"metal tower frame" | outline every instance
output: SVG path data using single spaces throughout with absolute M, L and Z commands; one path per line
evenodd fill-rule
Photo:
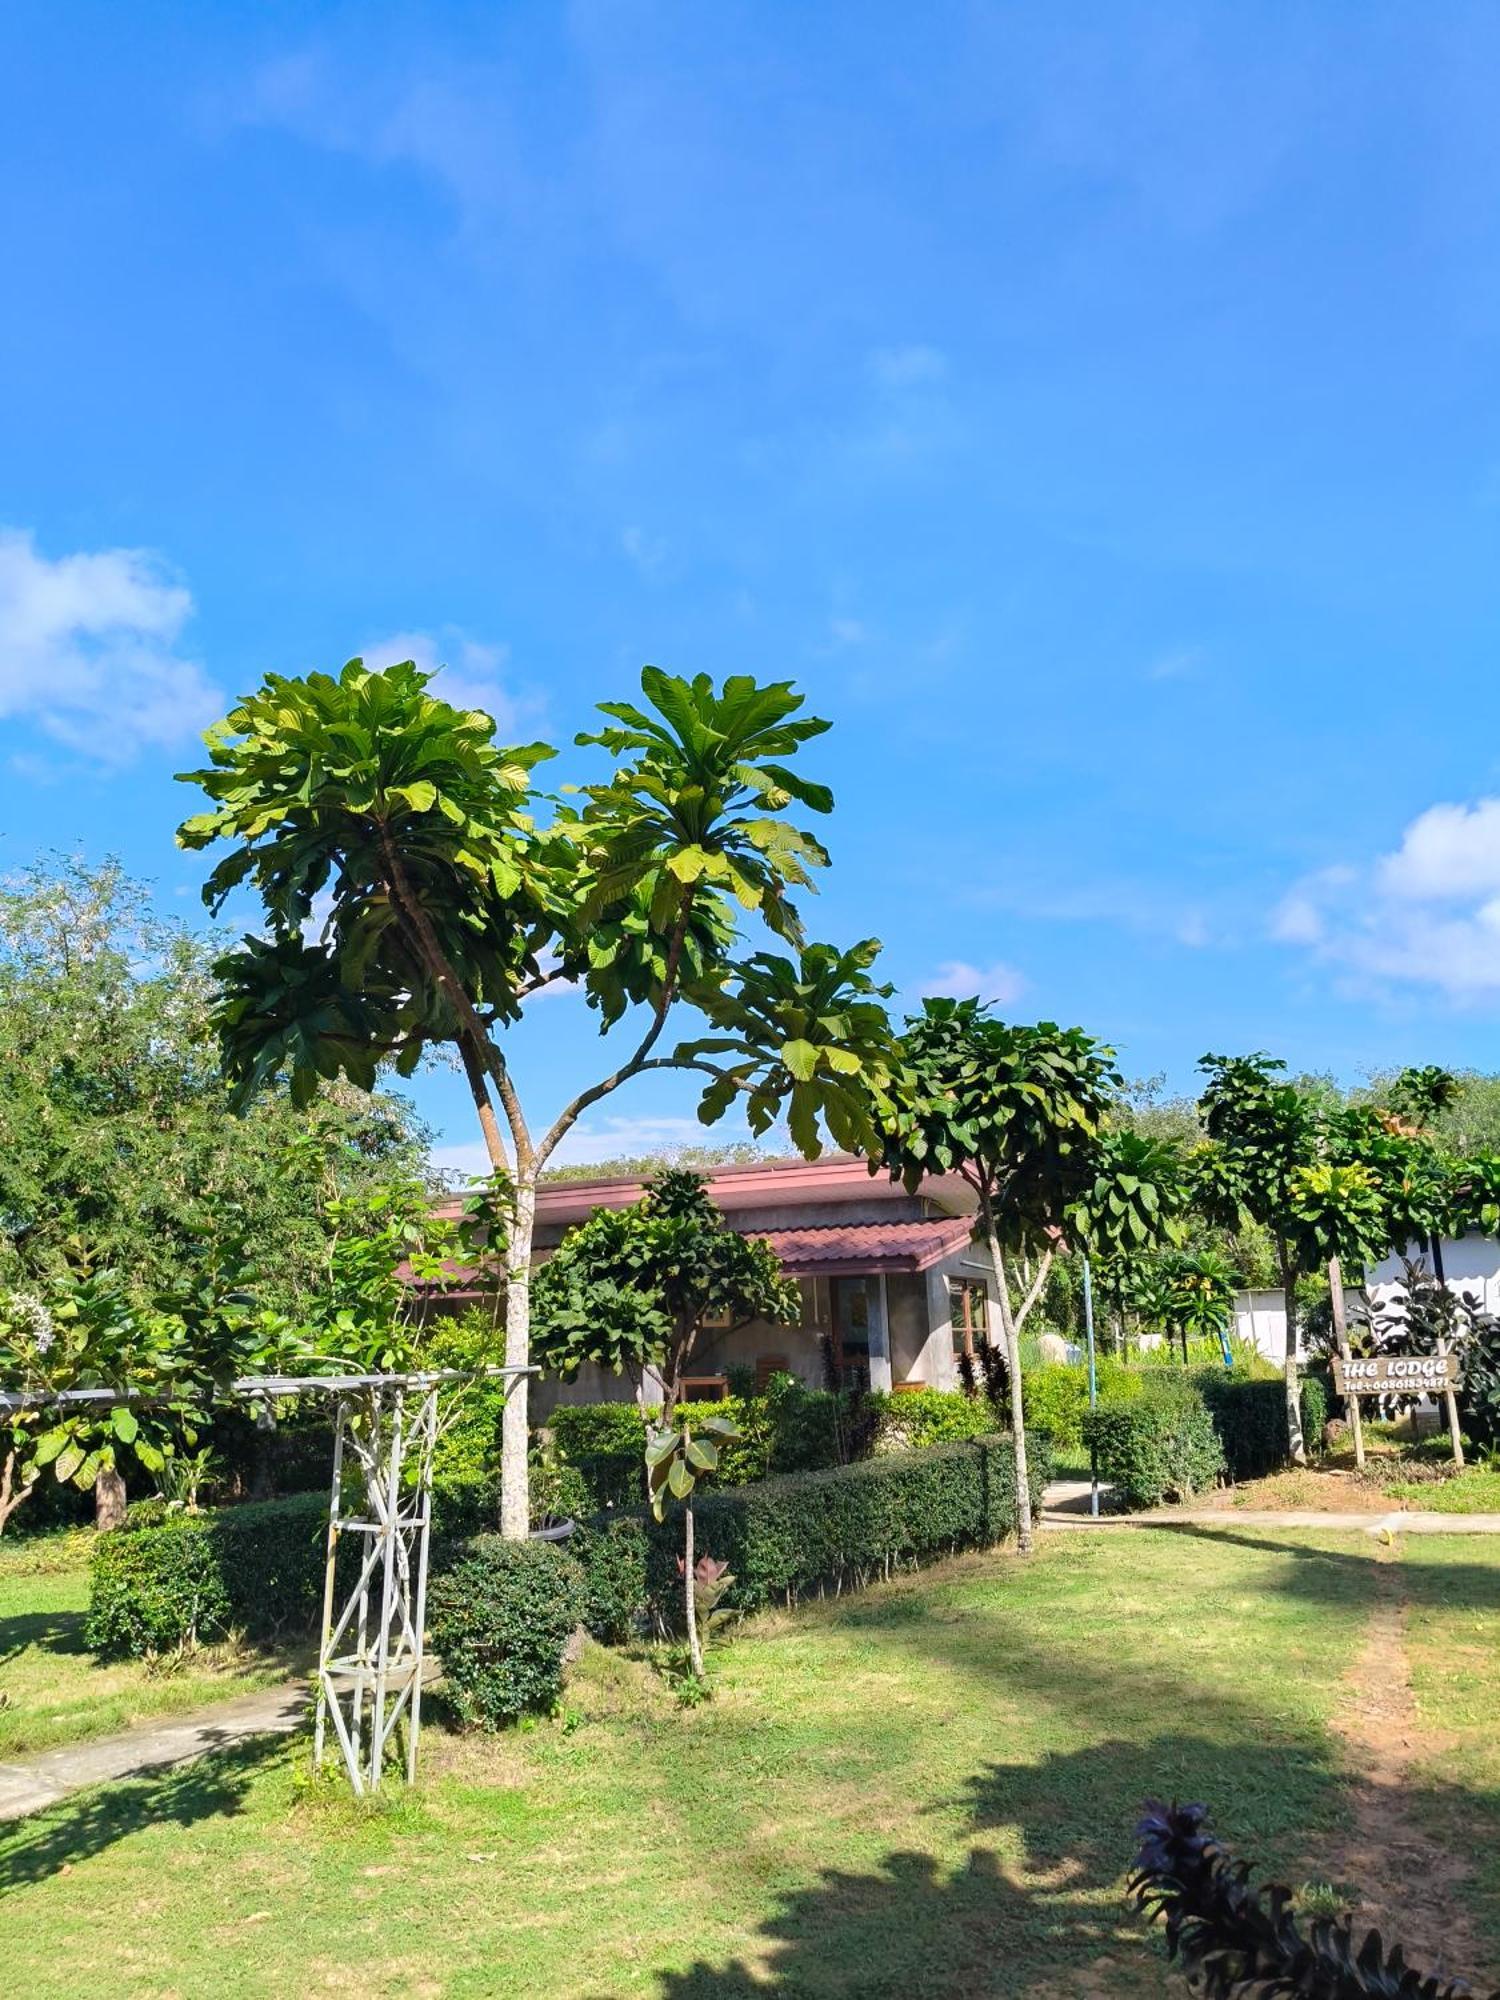
M 415 1780 L 426 1659 L 425 1612 L 430 1537 L 433 1450 L 436 1442 L 438 1383 L 411 1377 L 338 1398 L 317 1690 L 313 1762 L 324 1765 L 329 1722 L 355 1795 L 378 1790 L 390 1741 L 405 1717 L 405 1776 Z M 339 1546 L 346 1537 L 358 1537 L 358 1574 L 339 1588 Z M 344 1510 L 344 1467 L 351 1458 L 359 1470 L 363 1504 Z

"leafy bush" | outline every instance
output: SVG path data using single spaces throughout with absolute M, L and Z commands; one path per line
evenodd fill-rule
M 796 1598 L 818 1589 L 859 1587 L 898 1568 L 968 1548 L 991 1546 L 1015 1530 L 1014 1462 L 1009 1438 L 992 1436 L 815 1472 L 782 1476 L 741 1488 L 715 1491 L 694 1499 L 698 1546 L 735 1572 L 731 1604 L 741 1610 Z M 681 1525 L 670 1512 L 664 1524 L 649 1526 L 648 1595 L 653 1614 L 665 1620 L 675 1602 Z M 1035 1506 L 1050 1471 L 1049 1441 L 1039 1433 L 1031 1441 L 1030 1476 Z
M 558 1544 L 502 1541 L 498 1536 L 482 1536 L 465 1545 L 429 1584 L 428 1609 L 431 1636 L 442 1661 L 448 1695 L 462 1722 L 492 1730 L 530 1710 L 551 1711 L 561 1694 L 566 1647 L 586 1608 L 584 1574 L 568 1549 Z
M 645 1415 L 633 1402 L 558 1406 L 548 1419 L 559 1459 L 577 1470 L 586 1485 L 593 1508 L 631 1508 L 640 1503 L 643 1493 L 643 1464 L 646 1441 Z
M 1285 1885 L 1256 1886 L 1249 1864 L 1237 1861 L 1213 1836 L 1205 1807 L 1149 1800 L 1138 1825 L 1139 1848 L 1128 1888 L 1147 1919 L 1164 1923 L 1169 1956 L 1195 1989 L 1217 2000 L 1244 1993 L 1320 1996 L 1335 2000 L 1457 2000 L 1471 1991 L 1465 1984 L 1422 1973 L 1407 1962 L 1400 1944 L 1387 1947 L 1380 1933 L 1369 1930 L 1361 1942 L 1350 1917 L 1315 1918 L 1305 1935 L 1297 1920 L 1297 1899 Z
M 1202 1370 L 1193 1380 L 1209 1411 L 1222 1444 L 1228 1478 L 1237 1481 L 1266 1476 L 1289 1463 L 1290 1453 L 1284 1378 L 1279 1373 L 1268 1378 L 1250 1379 L 1220 1371 Z M 1312 1450 L 1320 1449 L 1327 1418 L 1328 1400 L 1324 1377 L 1314 1374 L 1303 1375 L 1300 1385 L 1300 1413 L 1304 1437 Z
M 105 1655 L 141 1655 L 186 1643 L 220 1638 L 233 1628 L 259 1640 L 310 1632 L 320 1606 L 326 1549 L 327 1504 L 321 1495 L 302 1495 L 280 1501 L 245 1505 L 200 1515 L 179 1514 L 160 1524 L 99 1536 L 91 1555 L 91 1593 L 84 1638 L 91 1649 Z
M 648 1607 L 647 1592 L 648 1537 L 645 1522 L 640 1516 L 597 1517 L 594 1522 L 578 1525 L 568 1545 L 584 1576 L 584 1622 L 591 1634 L 604 1644 L 621 1644 L 641 1634 L 646 1627 Z
M 1082 1441 L 1095 1455 L 1100 1474 L 1111 1482 L 1129 1507 L 1152 1507 L 1166 1500 L 1184 1500 L 1216 1484 L 1226 1467 L 1223 1446 L 1202 1395 L 1189 1384 L 1165 1386 L 1123 1398 L 1114 1393 L 1082 1416 Z
M 873 1448 L 876 1453 L 924 1450 L 939 1444 L 994 1434 L 995 1413 L 984 1398 L 926 1388 L 896 1394 L 870 1393 L 864 1402 L 873 1422 Z

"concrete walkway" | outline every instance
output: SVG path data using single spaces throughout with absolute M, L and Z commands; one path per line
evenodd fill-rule
M 168 1719 L 112 1737 L 63 1746 L 11 1763 L 0 1763 L 0 1822 L 18 1819 L 57 1803 L 72 1793 L 107 1782 L 155 1773 L 259 1736 L 291 1734 L 300 1726 L 307 1708 L 307 1684 L 297 1682 L 239 1697 L 189 1716 Z
M 1500 1535 L 1500 1513 L 1453 1514 L 1430 1510 L 1394 1510 L 1382 1514 L 1306 1509 L 1237 1508 L 1233 1507 L 1166 1508 L 1135 1514 L 1101 1512 L 1097 1518 L 1090 1513 L 1091 1486 L 1089 1481 L 1054 1481 L 1044 1491 L 1040 1525 L 1060 1529 L 1096 1528 L 1119 1529 L 1168 1527 L 1178 1525 L 1226 1529 L 1240 1527 L 1336 1530 L 1369 1534 L 1429 1534 Z M 1111 1488 L 1101 1485 L 1101 1507 L 1107 1506 Z

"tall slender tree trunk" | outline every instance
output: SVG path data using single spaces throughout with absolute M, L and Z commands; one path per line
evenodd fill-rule
M 1290 1458 L 1295 1465 L 1306 1465 L 1307 1456 L 1301 1421 L 1300 1378 L 1298 1363 L 1298 1333 L 1295 1296 L 1296 1272 L 1290 1246 L 1284 1237 L 1278 1240 L 1278 1254 L 1283 1293 L 1286 1328 L 1285 1386 Z
M 690 1663 L 694 1675 L 701 1680 L 704 1676 L 704 1666 L 696 1615 L 695 1530 L 693 1509 L 690 1501 L 684 1508 L 684 1539 L 685 1551 L 684 1584 L 686 1622 Z
M 96 1529 L 102 1532 L 118 1528 L 124 1523 L 126 1512 L 126 1485 L 123 1477 L 115 1467 L 104 1467 L 97 1475 L 94 1488 Z
M 1019 1337 L 1009 1296 L 1007 1276 L 1003 1253 L 993 1219 L 986 1208 L 984 1219 L 985 1233 L 995 1279 L 1009 1375 L 1016 1491 L 1018 1547 L 1020 1554 L 1029 1555 L 1033 1547 L 1033 1528 L 1025 1432 Z
M 505 1362 L 508 1367 L 526 1367 L 529 1363 L 530 1267 L 535 1218 L 536 1190 L 534 1179 L 517 1180 L 511 1207 L 507 1267 Z M 529 1535 L 529 1376 L 519 1375 L 509 1380 L 502 1415 L 502 1445 L 500 1531 L 504 1539 L 523 1540 Z
M 1340 1257 L 1332 1256 L 1328 1262 L 1331 1312 L 1336 1345 L 1346 1368 L 1352 1356 L 1348 1335 Z M 1351 1393 L 1348 1398 L 1350 1426 L 1354 1444 L 1356 1465 L 1363 1469 L 1365 1456 L 1359 1396 Z

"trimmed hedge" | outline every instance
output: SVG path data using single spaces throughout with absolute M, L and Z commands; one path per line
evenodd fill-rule
M 585 1613 L 584 1577 L 577 1561 L 564 1545 L 535 1542 L 509 1542 L 488 1534 L 463 1545 L 429 1585 L 428 1615 L 431 1637 L 441 1659 L 448 1698 L 463 1723 L 492 1730 L 528 1711 L 551 1711 L 561 1695 L 567 1645 Z
M 1009 1437 L 992 1436 L 826 1470 L 775 1478 L 744 1488 L 713 1491 L 694 1499 L 698 1550 L 728 1563 L 736 1581 L 725 1602 L 742 1611 L 796 1599 L 813 1591 L 861 1587 L 895 1569 L 971 1548 L 992 1546 L 1016 1530 L 1014 1463 Z M 682 1531 L 680 1513 L 674 1508 L 663 1523 L 648 1525 L 647 1597 L 651 1612 L 669 1614 L 679 1585 L 676 1566 Z M 1040 1432 L 1028 1440 L 1033 1507 L 1037 1507 L 1050 1470 L 1050 1443 Z
M 590 1633 L 603 1644 L 619 1645 L 643 1634 L 647 1624 L 647 1581 L 649 1545 L 646 1521 L 639 1515 L 601 1516 L 591 1523 L 579 1523 L 567 1546 L 582 1570 L 584 1591 L 583 1621 Z
M 1110 1481 L 1130 1508 L 1151 1507 L 1167 1500 L 1185 1500 L 1217 1483 L 1225 1468 L 1224 1452 L 1217 1429 L 1201 1395 L 1187 1383 L 1174 1393 L 1145 1393 L 1126 1400 L 1106 1399 L 1082 1416 L 1082 1440 L 1094 1455 L 1100 1475 Z
M 181 1514 L 163 1523 L 99 1536 L 92 1551 L 90 1604 L 84 1628 L 85 1644 L 103 1656 L 142 1655 L 193 1641 L 211 1641 L 237 1629 L 253 1639 L 275 1639 L 312 1630 L 320 1606 L 326 1548 L 327 1501 L 323 1496 L 311 1494 L 197 1515 Z
M 1290 1455 L 1285 1383 L 1282 1376 L 1248 1380 L 1206 1370 L 1196 1372 L 1193 1383 L 1209 1412 L 1222 1445 L 1228 1477 L 1234 1481 L 1263 1477 L 1287 1465 Z M 1320 1450 L 1327 1417 L 1327 1390 L 1318 1375 L 1303 1375 L 1300 1386 L 1300 1410 L 1304 1437 L 1311 1449 Z

